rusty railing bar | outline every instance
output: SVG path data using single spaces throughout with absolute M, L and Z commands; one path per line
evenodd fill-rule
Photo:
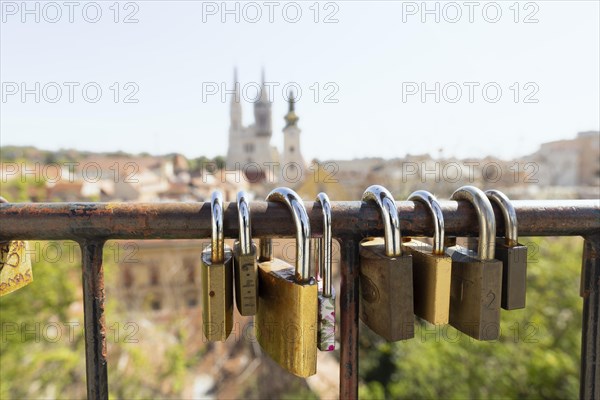
M 585 238 L 582 261 L 582 273 L 581 277 L 582 287 L 581 293 L 583 297 L 583 309 L 581 359 L 580 386 L 580 400 L 600 399 L 600 300 L 600 233 Z
M 341 265 L 340 271 L 341 279 L 339 296 L 340 312 L 340 341 L 341 345 L 340 358 L 340 375 L 339 398 L 353 400 L 358 398 L 358 375 L 359 361 L 358 357 L 359 315 L 359 254 L 358 241 L 351 238 L 340 239 Z
M 84 311 L 86 367 L 87 398 L 107 400 L 108 396 L 106 329 L 104 310 L 105 296 L 102 256 L 104 240 L 82 240 L 80 244 L 82 255 L 82 280 Z
M 142 239 L 197 239 L 211 237 L 210 203 L 10 203 L 0 205 L 0 240 L 14 239 L 33 240 L 77 240 L 81 238 Z M 571 200 L 527 201 L 512 201 L 517 211 L 520 236 L 586 236 L 600 231 L 600 200 Z M 332 202 L 332 230 L 335 237 L 383 235 L 383 228 L 377 207 L 366 203 L 356 202 Z M 252 223 L 252 236 L 257 237 L 294 237 L 295 229 L 287 209 L 279 203 L 254 202 L 250 204 Z M 477 218 L 473 208 L 465 202 L 442 201 L 446 233 L 455 236 L 476 236 Z M 407 202 L 397 202 L 403 235 L 432 235 L 432 228 L 429 214 L 423 205 Z M 224 218 L 225 237 L 233 238 L 238 236 L 237 206 L 233 203 L 226 203 Z M 311 231 L 320 236 L 322 228 L 320 207 L 313 208 L 314 202 L 306 202 L 305 206 L 311 220 Z M 502 215 L 496 207 L 498 234 L 502 234 L 504 229 Z

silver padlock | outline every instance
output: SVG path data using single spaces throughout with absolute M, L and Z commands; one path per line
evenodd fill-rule
M 249 206 L 244 192 L 240 191 L 237 196 L 237 202 L 239 226 L 239 240 L 235 242 L 233 252 L 234 256 L 235 296 L 235 300 L 237 308 L 240 314 L 244 316 L 252 316 L 256 314 L 258 301 L 258 289 L 257 252 L 255 244 L 251 241 L 251 231 Z
M 335 350 L 335 324 L 336 320 L 335 313 L 335 291 L 333 286 L 332 267 L 332 254 L 331 205 L 328 196 L 322 192 L 317 195 L 317 200 L 321 205 L 323 217 L 323 235 L 319 245 L 315 247 L 318 252 L 318 263 L 320 272 L 318 282 L 318 322 L 317 341 L 319 350 L 324 351 L 331 351 Z
M 497 204 L 501 211 L 504 218 L 505 228 L 505 237 L 496 237 L 495 254 L 495 258 L 503 262 L 501 307 L 507 310 L 520 309 L 525 307 L 526 301 L 527 267 L 527 247 L 518 243 L 518 235 L 516 211 L 507 196 L 497 190 L 489 190 L 485 192 L 489 200 Z

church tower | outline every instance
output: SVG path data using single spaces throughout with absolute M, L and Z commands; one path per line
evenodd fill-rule
M 286 181 L 295 181 L 299 176 L 301 177 L 306 166 L 306 165 L 300 150 L 300 136 L 301 130 L 298 128 L 297 123 L 299 118 L 295 112 L 295 101 L 293 92 L 290 91 L 289 100 L 288 112 L 284 117 L 286 124 L 283 129 L 284 139 L 284 144 L 282 158 L 282 178 Z M 299 167 L 300 171 L 297 170 Z
M 242 114 L 241 99 L 237 74 L 237 67 L 234 71 L 234 91 L 230 106 L 230 116 L 229 139 L 229 143 L 226 161 L 229 169 L 234 169 L 242 156 L 243 156 L 241 144 L 243 136 L 244 128 L 242 125 Z
M 272 135 L 271 103 L 269 98 L 269 94 L 265 84 L 264 69 L 262 72 L 262 80 L 261 89 L 258 100 L 254 104 L 254 111 L 256 130 L 256 135 L 270 138 Z

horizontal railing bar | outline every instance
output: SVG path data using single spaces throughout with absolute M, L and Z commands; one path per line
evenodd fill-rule
M 27 240 L 78 240 L 96 238 L 115 239 L 198 239 L 211 237 L 210 202 L 186 203 L 16 203 L 0 204 L 0 240 L 14 239 Z M 519 236 L 586 236 L 600 231 L 600 200 L 521 200 L 512 202 L 518 215 Z M 358 201 L 348 202 L 332 202 L 332 231 L 337 238 L 383 235 L 383 229 L 378 209 L 374 205 Z M 288 210 L 283 204 L 255 201 L 250 204 L 253 237 L 294 237 L 294 226 Z M 475 236 L 478 225 L 474 209 L 467 202 L 441 201 L 447 235 L 459 236 Z M 397 201 L 403 235 L 429 235 L 433 232 L 429 213 L 423 205 L 407 201 Z M 238 237 L 238 227 L 236 203 L 225 203 L 224 228 L 226 237 L 233 238 Z M 322 212 L 315 202 L 304 202 L 310 218 L 312 231 L 316 236 L 321 234 Z M 499 236 L 504 232 L 504 224 L 500 213 L 494 204 Z

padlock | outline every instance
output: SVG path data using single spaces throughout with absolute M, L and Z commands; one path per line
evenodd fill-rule
M 429 211 L 432 216 L 434 232 L 432 245 L 422 241 L 413 239 L 407 242 L 403 240 L 403 248 L 413 256 L 413 274 L 414 308 L 416 315 L 435 325 L 447 324 L 449 320 L 450 294 L 451 271 L 452 263 L 451 257 L 445 254 L 444 247 L 445 238 L 444 233 L 444 221 L 441 207 L 435 196 L 429 192 L 422 190 L 413 192 L 407 200 L 422 202 Z
M 495 247 L 495 258 L 501 261 L 503 265 L 501 307 L 507 310 L 520 309 L 525 307 L 526 301 L 527 257 L 527 247 L 518 243 L 518 237 L 517 218 L 515 209 L 506 195 L 497 190 L 488 190 L 485 193 L 491 201 L 496 203 L 500 209 L 504 218 L 505 230 L 505 238 L 497 237 Z
M 0 296 L 13 292 L 27 285 L 33 281 L 33 274 L 31 264 L 31 260 L 27 253 L 27 242 L 18 240 L 0 242 Z M 0 203 L 7 203 L 6 199 L 0 196 Z
M 395 341 L 413 338 L 414 333 L 413 282 L 412 255 L 408 254 L 403 254 L 401 248 L 400 222 L 395 202 L 391 194 L 383 187 L 376 184 L 367 188 L 362 197 L 362 201 L 373 201 L 380 209 L 384 227 L 385 239 L 377 238 L 367 238 L 362 240 L 359 246 L 360 260 L 360 319 L 373 331 L 389 341 Z
M 315 247 L 318 260 L 318 268 L 319 274 L 317 275 L 318 291 L 318 328 L 317 335 L 318 349 L 322 351 L 335 351 L 335 291 L 333 286 L 332 267 L 332 250 L 331 205 L 327 194 L 322 192 L 317 195 L 317 200 L 321 205 L 323 217 L 323 235 L 320 241 L 317 241 Z
M 235 296 L 235 300 L 237 308 L 240 314 L 244 316 L 252 316 L 256 314 L 258 301 L 257 297 L 258 293 L 257 253 L 256 247 L 251 238 L 251 230 L 249 206 L 244 192 L 240 191 L 237 196 L 237 201 L 239 228 L 239 240 L 235 241 L 233 252 L 234 256 Z
M 502 262 L 494 259 L 495 243 L 495 219 L 491 203 L 481 190 L 472 186 L 464 186 L 455 191 L 451 196 L 451 200 L 467 200 L 472 203 L 477 213 L 479 224 L 479 240 L 477 253 L 461 246 L 454 246 L 447 249 L 448 254 L 452 256 L 452 262 L 449 321 L 452 326 L 478 340 L 493 340 L 498 339 L 500 330 L 500 301 L 502 282 Z
M 222 194 L 218 191 L 214 191 L 211 198 L 211 214 L 212 234 L 210 246 L 203 250 L 201 260 L 202 296 L 203 333 L 209 341 L 225 341 L 231 332 L 233 325 L 233 257 L 231 248 L 224 243 L 223 224 L 223 203 Z
M 259 273 L 259 299 L 258 310 L 255 318 L 256 334 L 259 343 L 268 355 L 282 367 L 297 376 L 306 377 L 316 374 L 317 336 L 317 317 L 318 295 L 316 280 L 310 274 L 310 224 L 303 202 L 293 190 L 286 188 L 277 188 L 267 195 L 267 201 L 283 202 L 290 209 L 297 229 L 296 240 L 296 263 L 295 267 L 281 260 L 272 258 L 272 247 L 269 239 L 261 239 L 260 254 L 258 269 Z
M 13 292 L 27 285 L 33 281 L 33 276 L 30 257 L 27 256 L 27 241 L 15 241 L 0 242 L 0 296 Z

